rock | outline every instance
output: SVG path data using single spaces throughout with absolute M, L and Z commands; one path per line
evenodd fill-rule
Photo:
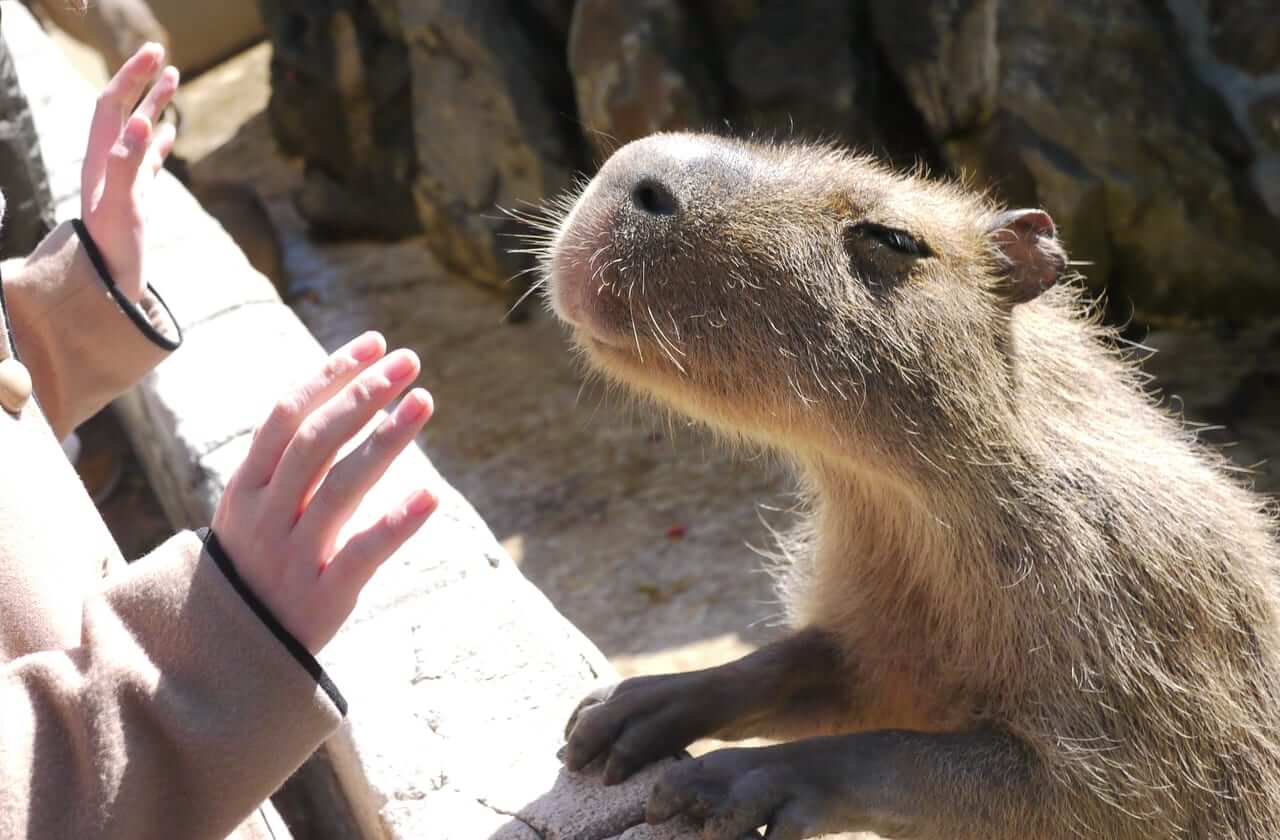
M 414 140 L 419 168 L 414 181 L 414 194 L 421 223 L 434 251 L 455 271 L 484 285 L 501 286 L 531 264 L 526 256 L 512 253 L 512 234 L 525 231 L 524 225 L 503 216 L 499 208 L 513 209 L 538 202 L 567 188 L 581 158 L 580 141 L 568 116 L 574 112 L 572 86 L 560 51 L 538 39 L 501 0 L 433 0 L 399 6 L 398 23 L 408 48 L 413 81 L 412 96 Z M 387 0 L 374 3 L 390 17 L 397 7 Z
M 258 3 L 253 0 L 220 0 L 216 3 L 193 3 L 188 0 L 148 0 L 156 17 L 168 33 L 171 50 L 171 60 L 189 76 L 202 72 L 264 38 L 266 33 Z
M 299 0 L 262 0 L 260 7 L 273 44 L 270 114 L 277 139 L 287 152 L 305 159 L 308 179 L 298 200 L 299 210 L 319 235 L 335 237 L 368 236 L 394 238 L 412 235 L 421 229 L 411 188 L 419 167 L 413 137 L 413 119 L 408 50 L 398 31 L 365 3 L 317 4 Z
M 306 5 L 296 0 L 263 0 L 279 55 L 275 115 L 283 143 L 305 157 L 310 176 L 299 206 L 320 231 L 405 233 L 421 227 L 433 249 L 457 273 L 493 286 L 529 267 L 526 257 L 508 255 L 506 235 L 526 230 L 497 211 L 543 200 L 562 191 L 590 148 L 598 158 L 620 143 L 655 130 L 729 126 L 737 133 L 835 140 L 907 165 L 921 161 L 934 171 L 966 175 L 1009 203 L 1042 205 L 1051 212 L 1094 289 L 1107 290 L 1116 316 L 1153 320 L 1175 314 L 1248 319 L 1280 311 L 1280 193 L 1274 157 L 1280 147 L 1276 97 L 1280 76 L 1274 21 L 1279 0 L 1133 0 L 1003 4 L 990 0 L 877 0 L 857 5 L 837 0 L 579 0 L 391 3 Z
M 1152 374 L 1168 404 L 1193 424 L 1207 426 L 1198 436 L 1208 444 L 1218 446 L 1260 493 L 1280 496 L 1280 463 L 1275 456 L 1280 452 L 1280 320 L 1270 320 L 1242 328 L 1159 330 L 1147 337 L 1142 343 L 1156 351 L 1144 364 L 1145 371 Z
M 735 12 L 706 15 L 717 24 L 713 35 L 721 52 L 723 73 L 729 84 L 736 117 L 750 122 L 736 129 L 774 131 L 811 137 L 826 133 L 847 137 L 857 124 L 857 110 L 868 80 L 854 45 L 858 20 L 852 4 L 835 0 L 800 0 L 796 2 L 763 1 L 751 4 L 737 3 Z M 702 0 L 705 15 L 708 0 Z
M 1280 92 L 1262 97 L 1254 101 L 1249 108 L 1249 116 L 1253 128 L 1264 143 L 1273 150 L 1280 151 Z
M 109 73 L 113 72 L 144 43 L 152 40 L 166 45 L 170 60 L 187 76 L 194 75 L 261 39 L 265 31 L 255 0 L 223 0 L 215 4 L 191 3 L 186 0 L 93 0 L 82 10 L 67 0 L 45 0 L 39 4 L 41 12 L 72 37 L 94 48 L 101 55 Z
M 1270 154 L 1256 161 L 1250 171 L 1252 185 L 1261 198 L 1262 202 L 1273 217 L 1280 219 L 1280 154 Z M 1267 312 L 1274 311 L 1268 307 Z
M 29 104 L 20 84 L 7 41 L 0 38 L 0 189 L 3 193 L 6 205 L 3 216 L 0 240 L 0 259 L 23 256 L 29 253 L 54 226 L 54 206 Z
M 875 34 L 888 62 L 905 87 L 933 137 L 939 141 L 976 128 L 987 121 L 994 110 L 998 86 L 998 53 L 996 41 L 997 0 L 964 0 L 942 3 L 931 0 L 875 0 L 870 5 Z
M 555 33 L 560 43 L 567 43 L 576 0 L 529 0 L 528 4 L 534 14 L 540 18 L 542 23 Z
M 831 0 L 688 0 L 689 8 L 697 14 L 718 57 L 712 75 L 725 81 L 725 121 L 736 132 L 778 137 L 836 141 L 878 154 L 905 166 L 921 160 L 932 165 L 938 162 L 920 119 L 878 51 L 867 5 Z
M 1212 33 L 1211 41 L 1214 52 L 1224 61 L 1254 75 L 1275 74 L 1280 70 L 1280 3 L 1275 0 L 1207 0 L 1208 18 Z
M 644 0 L 624 6 L 612 0 L 580 0 L 575 10 L 569 43 L 568 62 L 576 88 L 578 111 L 585 133 L 603 159 L 610 151 L 630 141 L 658 131 L 694 130 L 710 128 L 721 113 L 720 93 L 707 66 L 703 38 L 682 4 L 674 0 Z
M 1141 0 L 1090 0 L 1069 4 L 1002 4 L 998 31 L 999 79 L 993 119 L 973 133 L 940 139 L 953 168 L 975 172 L 979 183 L 997 186 L 1000 196 L 1014 203 L 1042 205 L 1055 216 L 1074 258 L 1092 262 L 1085 275 L 1126 313 L 1132 303 L 1141 318 L 1179 312 L 1247 318 L 1280 309 L 1280 219 L 1270 214 L 1250 179 L 1251 142 L 1226 104 L 1206 82 L 1214 68 L 1193 64 L 1182 51 L 1197 57 L 1195 27 L 1163 15 Z M 927 91 L 912 94 L 926 115 L 935 110 Z
M 110 76 L 135 52 L 148 41 L 165 45 L 167 53 L 172 54 L 172 44 L 168 33 L 156 17 L 147 0 L 105 0 L 84 5 L 56 0 L 46 0 L 39 4 L 41 12 L 71 37 L 93 48 L 101 57 Z
M 435 253 L 458 273 L 495 288 L 530 266 L 529 257 L 509 253 L 514 243 L 508 235 L 526 229 L 500 212 L 539 201 L 566 188 L 579 162 L 581 144 L 572 127 L 572 88 L 555 33 L 565 10 L 545 2 L 540 8 L 548 17 L 495 0 L 452 0 L 403 4 L 388 1 L 317 6 L 297 0 L 262 0 L 263 11 L 274 44 L 272 116 L 282 147 L 306 160 L 308 179 L 298 210 L 323 234 L 335 236 L 379 235 L 400 238 L 422 230 Z

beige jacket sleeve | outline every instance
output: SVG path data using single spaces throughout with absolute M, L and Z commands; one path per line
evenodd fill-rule
M 4 292 L 14 344 L 30 372 L 41 409 L 59 440 L 138 381 L 171 351 L 180 339 L 180 331 L 158 295 L 151 288 L 137 305 L 116 301 L 99 278 L 70 223 L 63 223 L 50 233 L 27 259 L 6 262 L 3 268 Z
M 33 653 L 0 667 L 0 837 L 132 839 L 167 838 L 224 838 L 338 726 L 346 706 L 317 663 L 278 626 L 240 581 L 219 548 L 206 549 L 197 533 L 183 532 L 112 579 L 83 606 L 82 645 L 70 650 Z

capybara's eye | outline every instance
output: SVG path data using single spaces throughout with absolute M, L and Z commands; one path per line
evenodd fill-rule
M 882 245 L 904 255 L 917 258 L 926 258 L 933 255 L 927 244 L 905 231 L 871 222 L 863 221 L 851 226 L 846 233 L 845 239 L 846 245 L 850 244 L 850 239 L 854 238 Z

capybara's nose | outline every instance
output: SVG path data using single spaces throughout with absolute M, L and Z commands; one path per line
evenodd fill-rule
M 630 191 L 632 205 L 638 212 L 654 216 L 674 217 L 680 214 L 680 205 L 672 189 L 659 176 L 649 175 L 642 175 Z
M 722 140 L 708 135 L 676 134 L 657 134 L 630 143 L 618 150 L 603 166 L 598 176 L 604 197 L 619 210 L 618 222 L 635 226 L 638 232 L 668 230 L 688 224 L 696 224 L 697 219 L 712 213 L 718 204 L 732 197 L 749 183 L 748 163 Z

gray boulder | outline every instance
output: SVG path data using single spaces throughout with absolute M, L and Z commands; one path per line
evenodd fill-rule
M 644 0 L 625 6 L 613 0 L 581 0 L 577 4 L 570 33 L 568 61 L 575 85 L 578 109 L 586 136 L 602 157 L 625 142 L 659 131 L 708 128 L 722 111 L 722 92 L 712 77 L 702 32 L 679 0 Z
M 435 253 L 459 274 L 486 285 L 501 285 L 530 265 L 526 256 L 510 252 L 517 243 L 508 235 L 524 229 L 499 211 L 536 203 L 567 188 L 581 160 L 581 141 L 573 126 L 573 95 L 571 81 L 557 42 L 542 36 L 541 18 L 531 19 L 527 6 L 502 0 L 421 0 L 412 4 L 377 0 L 374 4 L 383 19 L 394 20 L 407 49 L 412 85 L 413 144 L 419 167 L 412 183 L 418 216 Z
M 532 5 L 491 0 L 430 0 L 403 4 L 388 0 L 312 4 L 296 0 L 262 0 L 261 7 L 275 48 L 271 113 L 278 140 L 286 151 L 304 158 L 307 180 L 298 200 L 299 210 L 318 233 L 333 236 L 405 236 L 422 231 L 434 252 L 459 274 L 484 285 L 499 287 L 531 265 L 527 256 L 511 254 L 515 242 L 506 235 L 524 229 L 498 209 L 519 207 L 566 189 L 581 159 L 582 142 L 574 129 L 572 86 L 564 58 L 570 5 L 547 1 Z
M 1143 317 L 1208 314 L 1244 318 L 1280 307 L 1280 218 L 1267 205 L 1274 166 L 1261 158 L 1261 133 L 1248 127 L 1248 106 L 1255 83 L 1220 62 L 1226 50 L 1251 73 L 1278 70 L 1270 43 L 1263 4 L 1213 4 L 1216 22 L 1194 3 L 1171 0 L 1167 9 L 1139 0 L 1001 4 L 994 33 L 981 3 L 949 4 L 925 1 L 876 5 L 879 38 L 953 169 L 969 171 L 1011 203 L 1045 206 L 1057 219 L 1074 257 L 1092 263 L 1084 274 L 1124 310 L 1132 303 Z M 923 24 L 932 34 L 904 35 L 904 15 Z M 1264 130 L 1270 119 L 1265 103 L 1257 106 Z M 1229 49 L 1231 37 L 1249 42 Z
M 419 166 L 414 146 L 411 80 L 407 47 L 391 19 L 380 16 L 369 4 L 359 1 L 318 4 L 297 0 L 260 0 L 261 12 L 273 44 L 270 114 L 277 140 L 286 152 L 304 159 L 306 182 L 297 199 L 299 210 L 318 235 L 338 237 L 363 236 L 398 238 L 421 231 L 411 188 Z
M 54 206 L 30 108 L 22 89 L 6 42 L 0 38 L 0 190 L 4 194 L 6 206 L 0 230 L 0 258 L 26 256 L 54 226 Z

